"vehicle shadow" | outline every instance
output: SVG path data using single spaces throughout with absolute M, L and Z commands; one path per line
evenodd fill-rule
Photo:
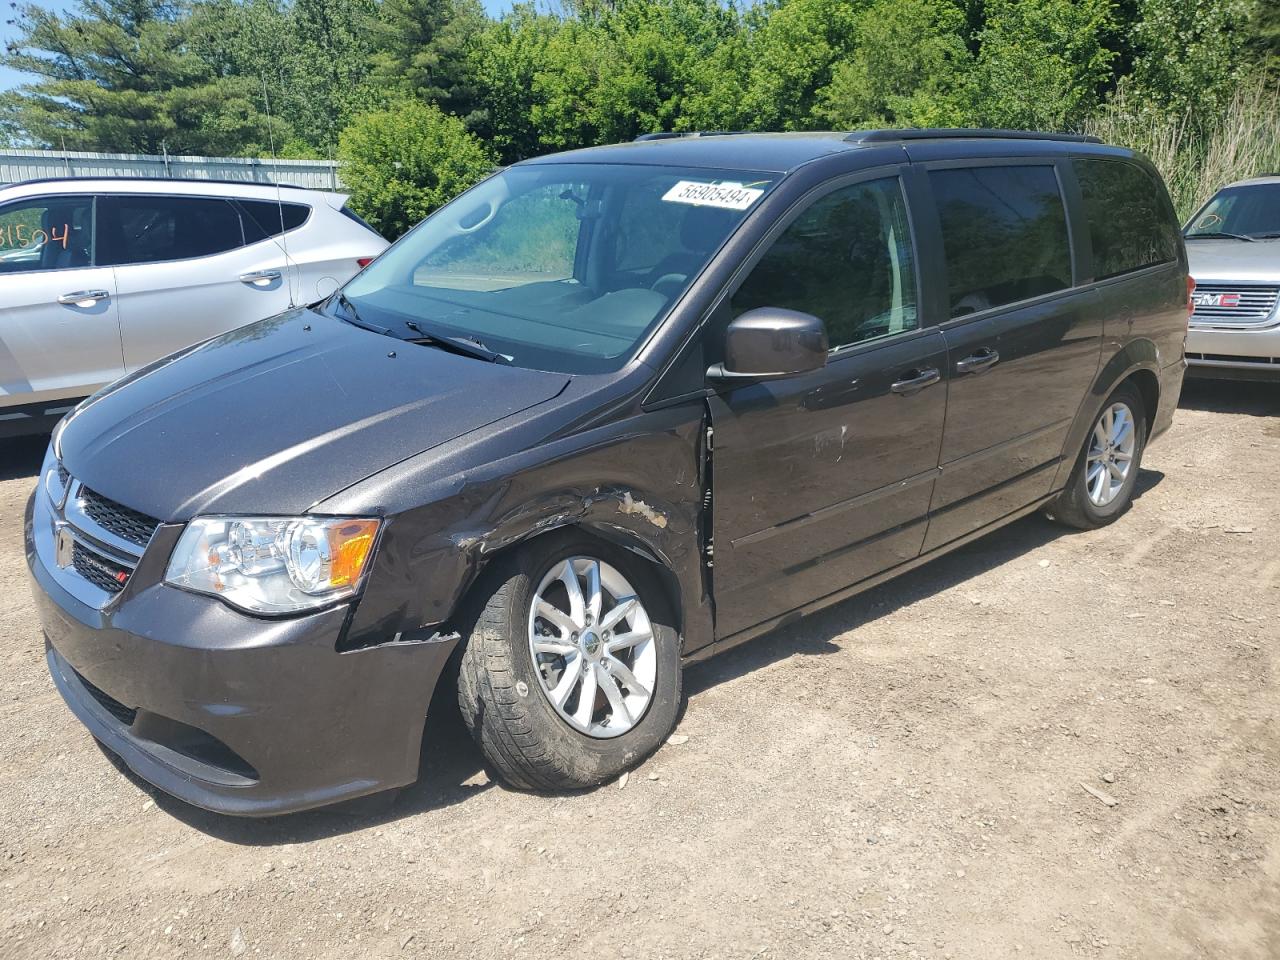
M 824 655 L 840 650 L 834 639 L 927 597 L 959 585 L 1064 536 L 1070 536 L 1073 531 L 1036 513 L 984 536 L 905 575 L 777 629 L 710 660 L 690 667 L 685 673 L 684 690 L 689 699 L 723 682 L 732 680 L 793 655 Z M 1161 471 L 1142 469 L 1133 490 L 1135 502 L 1165 478 Z
M 1178 407 L 1209 412 L 1236 413 L 1264 417 L 1280 417 L 1280 382 L 1258 382 L 1187 378 L 1184 382 Z
M 34 479 L 38 473 L 49 442 L 49 436 L 45 434 L 34 435 L 0 440 L 0 482 L 28 477 Z
M 423 740 L 418 781 L 402 790 L 322 810 L 258 819 L 235 818 L 202 810 L 159 791 L 131 772 L 117 756 L 102 748 L 114 765 L 164 811 L 194 829 L 230 843 L 251 846 L 271 846 L 329 838 L 453 806 L 495 786 L 484 768 L 483 758 L 464 727 L 454 697 L 454 683 L 445 675 L 441 678 L 431 704 Z M 683 712 L 689 701 L 718 684 L 739 677 L 793 655 L 821 655 L 838 651 L 836 638 L 925 597 L 954 587 L 1072 532 L 1036 513 L 994 532 L 907 575 L 773 631 L 709 661 L 691 666 L 685 671 Z M 1137 500 L 1165 479 L 1162 472 L 1144 469 L 1139 474 L 1133 498 Z

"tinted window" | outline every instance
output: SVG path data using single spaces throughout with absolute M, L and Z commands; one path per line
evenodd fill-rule
M 1097 160 L 1074 160 L 1073 164 L 1083 197 L 1093 251 L 1095 279 L 1102 279 L 1176 259 L 1178 250 L 1177 225 L 1160 188 L 1147 172 L 1135 165 L 1121 161 Z
M 228 201 L 219 199 L 147 196 L 100 197 L 98 219 L 98 263 L 110 265 L 122 265 L 176 260 L 207 256 L 233 249 L 244 244 L 239 215 Z
M 0 273 L 13 273 L 89 266 L 91 262 L 92 199 L 88 197 L 56 197 L 19 201 L 0 208 Z
M 1065 211 L 1055 171 L 1049 166 L 1000 166 L 932 171 L 930 177 L 941 220 L 948 276 L 950 315 L 956 317 L 1068 288 L 1072 282 L 1071 258 Z
M 272 201 L 240 200 L 239 205 L 245 213 L 244 229 L 246 243 L 255 243 L 282 232 L 291 231 L 301 226 L 309 217 L 311 209 L 308 205 L 289 203 L 277 203 Z
M 842 188 L 816 201 L 796 219 L 776 241 L 733 296 L 731 304 L 734 315 L 762 306 L 782 307 L 812 314 L 825 321 L 832 349 L 916 328 L 917 321 L 914 261 L 905 203 L 896 177 Z

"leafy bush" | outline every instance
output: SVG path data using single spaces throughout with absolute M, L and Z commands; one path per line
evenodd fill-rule
M 409 100 L 384 110 L 373 111 L 356 117 L 340 136 L 338 155 L 343 164 L 343 181 L 350 190 L 352 207 L 388 238 L 394 239 L 440 206 L 487 175 L 497 163 L 489 148 L 468 132 L 463 122 L 431 105 Z

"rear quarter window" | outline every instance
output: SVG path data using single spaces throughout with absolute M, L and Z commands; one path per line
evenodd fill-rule
M 954 318 L 1055 292 L 1072 286 L 1072 265 L 1065 209 L 1055 170 L 1050 165 L 1004 165 L 989 167 L 963 167 L 929 172 L 941 222 L 948 281 L 950 316 Z
M 243 219 L 245 238 L 247 244 L 255 243 L 273 236 L 299 228 L 307 221 L 311 212 L 311 206 L 295 203 L 252 200 L 238 200 L 237 202 L 246 215 Z
M 1147 171 L 1136 165 L 1122 160 L 1078 159 L 1072 161 L 1083 199 L 1093 253 L 1094 279 L 1105 279 L 1176 259 L 1178 254 L 1178 225 L 1162 188 Z

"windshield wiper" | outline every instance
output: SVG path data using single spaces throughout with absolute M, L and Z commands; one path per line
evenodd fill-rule
M 1245 241 L 1252 242 L 1256 239 L 1250 236 L 1240 234 L 1218 231 L 1204 232 L 1189 233 L 1184 235 L 1186 239 L 1209 238 L 1227 238 Z
M 346 316 L 341 318 L 346 322 L 366 330 L 384 335 L 393 335 L 391 330 L 362 320 L 355 306 L 345 293 L 340 290 L 334 295 L 337 302 L 342 306 Z
M 444 349 L 489 362 L 507 364 L 512 363 L 512 358 L 490 349 L 480 341 L 470 338 L 458 337 L 427 331 L 415 321 L 404 320 L 405 326 L 418 333 L 418 337 L 406 338 L 409 342 L 427 345 L 435 345 Z
M 1266 233 L 1254 235 L 1253 239 L 1260 240 L 1275 239 L 1280 238 L 1280 233 Z

